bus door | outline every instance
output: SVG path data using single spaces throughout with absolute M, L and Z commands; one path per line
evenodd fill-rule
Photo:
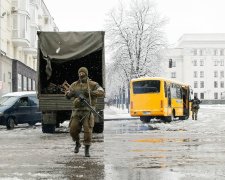
M 188 116 L 189 114 L 189 93 L 188 88 L 182 87 L 182 92 L 183 106 L 183 114 L 184 116 Z
M 168 107 L 171 107 L 171 92 L 170 85 L 167 85 L 167 89 L 168 101 Z

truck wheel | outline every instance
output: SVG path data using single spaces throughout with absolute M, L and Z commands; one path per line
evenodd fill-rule
M 6 126 L 8 130 L 13 129 L 14 129 L 15 123 L 13 118 L 11 117 L 10 116 L 7 120 L 7 125 Z
M 100 123 L 95 123 L 93 130 L 93 133 L 102 133 L 104 129 L 104 122 Z
M 37 123 L 33 122 L 29 122 L 28 124 L 31 126 L 35 125 Z
M 60 122 L 57 121 L 56 124 L 56 128 L 59 128 L 60 126 Z
M 55 131 L 55 125 L 51 124 L 42 124 L 42 132 L 45 133 L 54 133 Z

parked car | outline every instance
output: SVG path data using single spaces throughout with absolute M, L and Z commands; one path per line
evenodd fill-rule
M 42 121 L 42 114 L 39 110 L 39 102 L 37 98 L 37 95 L 35 91 L 24 91 L 22 92 L 16 92 L 8 93 L 4 95 L 0 98 L 0 125 L 5 125 L 7 129 L 13 129 L 15 125 L 27 123 L 30 125 L 34 125 L 37 123 Z

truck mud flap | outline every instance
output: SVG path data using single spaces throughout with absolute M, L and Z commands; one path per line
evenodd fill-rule
M 93 128 L 93 133 L 102 133 L 104 130 L 104 121 L 100 123 L 95 123 L 94 127 Z
M 55 125 L 49 124 L 42 124 L 42 132 L 45 133 L 55 133 Z
M 45 133 L 53 133 L 55 132 L 56 124 L 56 113 L 54 112 L 45 112 L 44 114 L 43 112 L 42 127 L 42 132 Z

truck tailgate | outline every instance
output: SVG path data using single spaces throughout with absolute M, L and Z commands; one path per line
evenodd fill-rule
M 65 95 L 63 94 L 43 94 L 39 95 L 39 107 L 41 111 L 64 110 L 72 110 L 72 105 L 73 99 L 70 100 L 66 99 Z M 101 110 L 99 109 L 104 109 L 104 98 L 98 98 L 97 101 L 96 109 Z

